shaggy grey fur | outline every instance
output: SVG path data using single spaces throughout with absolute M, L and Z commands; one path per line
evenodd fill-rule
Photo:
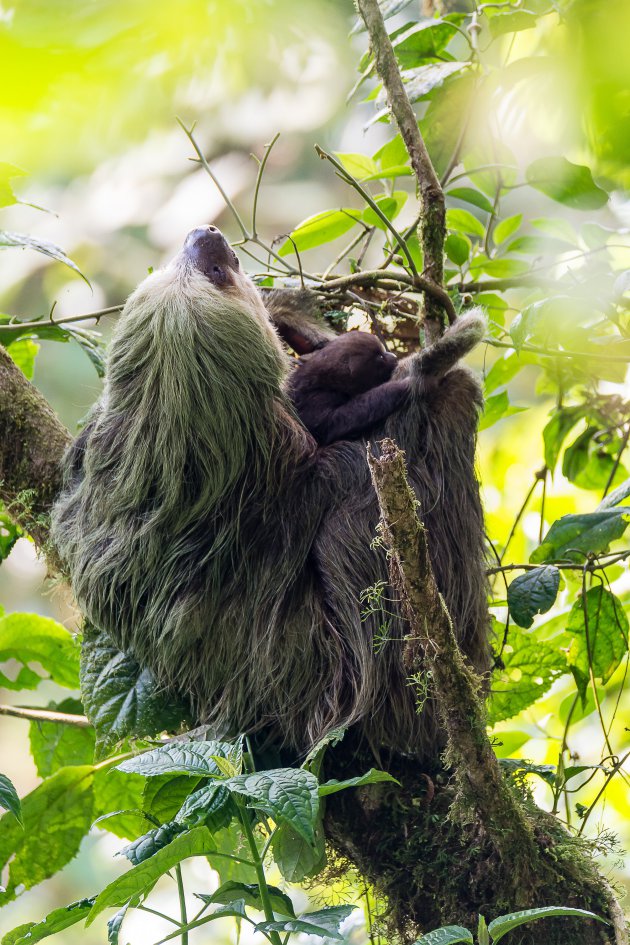
M 402 665 L 400 640 L 406 631 L 394 591 L 386 589 L 380 609 L 362 620 L 361 591 L 388 577 L 384 550 L 371 548 L 379 515 L 362 442 L 339 442 L 321 449 L 294 416 L 283 386 L 290 364 L 254 285 L 236 270 L 219 289 L 202 274 L 185 248 L 167 267 L 146 279 L 127 301 L 110 348 L 104 394 L 66 457 L 65 486 L 53 512 L 53 539 L 71 574 L 74 592 L 87 617 L 151 670 L 165 687 L 191 696 L 199 719 L 224 734 L 265 730 L 277 741 L 303 752 L 333 726 L 358 723 L 373 744 L 433 757 L 441 742 L 430 705 L 419 715 Z M 434 570 L 463 648 L 482 674 L 489 666 L 482 515 L 474 469 L 475 435 L 481 390 L 471 372 L 453 364 L 482 338 L 485 323 L 477 311 L 460 318 L 435 346 L 400 363 L 395 376 L 411 378 L 409 402 L 370 437 L 392 436 L 406 453 L 409 472 L 429 533 Z M 279 322 L 299 334 L 299 312 L 288 317 L 277 297 L 269 300 Z M 388 641 L 375 652 L 374 637 L 388 620 Z M 303 332 L 304 344 L 313 344 L 316 334 L 311 318 Z

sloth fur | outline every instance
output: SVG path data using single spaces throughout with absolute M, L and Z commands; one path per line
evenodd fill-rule
M 320 448 L 296 417 L 284 387 L 291 364 L 260 296 L 218 230 L 206 226 L 190 233 L 182 251 L 167 267 L 150 275 L 128 299 L 110 346 L 104 392 L 65 460 L 65 487 L 53 511 L 53 539 L 69 571 L 74 593 L 87 618 L 151 671 L 167 690 L 191 697 L 198 721 L 211 724 L 219 735 L 263 731 L 275 741 L 302 753 L 335 726 L 356 724 L 371 744 L 433 758 L 442 744 L 431 702 L 418 714 L 414 690 L 404 675 L 400 641 L 407 631 L 395 590 L 386 587 L 375 611 L 363 616 L 362 591 L 388 579 L 385 550 L 372 547 L 379 515 L 363 441 L 342 441 Z M 482 513 L 474 468 L 476 428 L 481 396 L 477 379 L 455 363 L 481 339 L 485 320 L 475 311 L 459 318 L 435 345 L 400 362 L 394 376 L 409 379 L 405 405 L 370 433 L 372 439 L 390 435 L 405 452 L 410 477 L 428 532 L 434 570 L 464 652 L 481 674 L 489 669 L 489 656 Z M 276 293 L 268 304 L 281 334 L 302 352 L 324 341 L 327 333 Z M 388 641 L 375 648 L 385 626 Z
M 299 359 L 288 380 L 286 387 L 299 418 L 319 444 L 326 445 L 341 439 L 353 439 L 368 432 L 379 422 L 383 421 L 404 403 L 410 387 L 410 379 L 390 380 L 397 365 L 396 355 L 388 352 L 377 337 L 365 332 L 351 331 L 330 341 L 322 342 L 318 350 Z

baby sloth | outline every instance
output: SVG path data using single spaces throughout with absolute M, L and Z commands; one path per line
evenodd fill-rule
M 299 359 L 287 383 L 287 390 L 300 419 L 319 444 L 326 445 L 342 439 L 354 439 L 366 433 L 370 428 L 383 421 L 401 406 L 406 400 L 410 385 L 409 379 L 390 380 L 397 363 L 395 355 L 388 352 L 376 336 L 360 331 L 351 331 L 324 344 L 317 350 Z

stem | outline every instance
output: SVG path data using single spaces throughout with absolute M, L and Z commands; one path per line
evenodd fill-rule
M 149 913 L 154 915 L 177 926 L 179 928 L 180 924 L 177 920 L 155 909 L 145 906 L 147 905 L 139 904 L 136 908 L 141 911 Z M 177 931 L 176 935 L 180 933 Z
M 1 333 L 8 332 L 18 332 L 23 333 L 25 328 L 34 330 L 89 320 L 93 320 L 97 321 L 104 316 L 121 312 L 124 306 L 122 304 L 112 306 L 90 313 L 56 319 L 51 318 L 34 321 L 15 321 L 5 325 L 0 326 Z
M 420 239 L 424 256 L 424 273 L 429 281 L 441 287 L 443 280 L 443 250 L 446 233 L 444 194 L 419 129 L 418 123 L 404 86 L 392 44 L 377 0 L 356 0 L 356 4 L 368 32 L 377 72 L 382 81 L 387 97 L 388 105 L 410 157 L 411 165 L 417 181 L 422 210 L 420 229 Z M 439 334 L 443 328 L 442 306 L 437 305 L 434 297 L 428 296 L 425 300 L 427 321 L 435 327 L 428 334 Z
M 187 916 L 185 897 L 185 892 L 181 868 L 181 864 L 177 864 L 175 871 L 178 893 L 180 909 L 181 925 L 186 926 L 188 921 Z M 188 933 L 187 929 L 182 929 L 181 938 L 182 945 L 188 945 Z
M 518 349 L 518 353 L 533 353 L 551 357 L 582 358 L 592 359 L 604 362 L 619 363 L 627 364 L 630 363 L 630 356 L 620 356 L 608 355 L 592 350 L 588 352 L 579 352 L 563 350 L 554 350 L 526 343 Z M 514 343 L 503 342 L 491 337 L 487 337 L 483 339 L 483 343 L 492 347 L 515 350 Z
M 259 889 L 265 917 L 268 922 L 274 922 L 275 918 L 264 871 L 263 861 L 258 849 L 252 828 L 249 819 L 249 813 L 247 809 L 239 805 L 239 815 L 243 830 L 249 846 L 255 871 L 257 876 Z M 281 937 L 277 931 L 270 931 L 268 936 L 273 945 L 282 945 Z
M 32 721 L 59 723 L 82 728 L 90 728 L 93 726 L 86 716 L 32 708 L 26 708 L 8 705 L 0 705 L 0 715 L 5 715 Z
M 257 237 L 256 219 L 258 202 L 259 191 L 267 161 L 272 150 L 280 135 L 279 131 L 265 148 L 265 152 L 261 162 L 260 162 L 256 180 L 253 200 L 252 217 L 252 237 Z
M 251 238 L 236 208 L 210 167 L 194 136 L 194 124 L 189 130 L 179 118 L 176 119 L 178 123 L 190 141 L 194 149 L 198 156 L 198 161 L 203 167 L 208 174 L 219 191 L 227 206 L 232 213 L 244 238 L 249 239 Z

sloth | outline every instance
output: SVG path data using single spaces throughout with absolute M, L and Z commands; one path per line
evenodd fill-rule
M 333 728 L 350 725 L 367 743 L 435 761 L 444 743 L 430 697 L 420 713 L 402 662 L 402 642 L 408 627 L 396 589 L 389 586 L 387 552 L 373 541 L 380 516 L 363 440 L 342 440 L 320 447 L 296 416 L 285 386 L 291 363 L 281 337 L 302 355 L 331 336 L 315 322 L 302 293 L 272 292 L 266 306 L 219 229 L 209 225 L 192 230 L 178 255 L 163 269 L 153 272 L 129 297 L 110 343 L 103 394 L 64 459 L 64 485 L 52 513 L 52 535 L 85 618 L 151 671 L 162 688 L 191 700 L 196 720 L 222 738 L 238 733 L 268 733 L 275 743 L 301 755 Z M 428 532 L 432 565 L 463 652 L 480 675 L 489 671 L 489 653 L 482 510 L 473 466 L 481 387 L 471 372 L 456 362 L 482 339 L 485 319 L 476 310 L 459 318 L 434 345 L 399 362 L 393 377 L 407 388 L 405 403 L 371 430 L 371 440 L 390 435 L 405 452 L 408 473 Z M 370 587 L 372 605 L 366 609 L 361 599 Z
M 365 332 L 351 331 L 331 341 L 325 342 L 315 351 L 300 358 L 289 377 L 286 387 L 299 418 L 319 444 L 326 445 L 341 439 L 354 439 L 384 420 L 403 404 L 410 387 L 410 379 L 390 380 L 397 363 L 397 357 L 386 350 L 378 338 Z

